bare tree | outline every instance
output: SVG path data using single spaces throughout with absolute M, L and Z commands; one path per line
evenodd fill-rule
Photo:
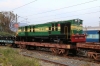
M 10 12 L 3 11 L 1 12 L 0 13 L 0 27 L 1 25 L 0 30 L 6 32 L 11 33 L 13 31 L 11 30 L 13 27 L 14 22 L 15 24 L 16 18 L 16 17 L 14 13 L 9 11 Z

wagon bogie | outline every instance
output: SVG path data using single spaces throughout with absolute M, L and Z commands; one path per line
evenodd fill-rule
M 89 57 L 93 59 L 98 60 L 100 59 L 100 44 L 98 43 L 91 43 L 93 42 L 89 43 L 90 42 L 86 43 L 77 43 L 76 47 L 77 45 L 77 50 L 83 57 L 83 55 Z

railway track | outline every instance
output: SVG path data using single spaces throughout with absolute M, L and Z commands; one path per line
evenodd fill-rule
M 73 56 L 75 57 L 71 56 L 63 57 L 62 56 L 54 55 L 50 52 L 46 52 L 37 50 L 30 50 L 15 48 L 12 49 L 19 50 L 21 51 L 19 53 L 23 55 L 23 56 L 32 57 L 39 59 L 45 62 L 55 64 L 57 66 L 74 66 L 72 65 L 77 66 L 82 66 L 83 65 L 84 66 L 88 65 L 89 66 L 100 66 L 100 62 L 96 61 L 93 61 L 92 59 L 81 57 Z M 85 64 L 86 65 L 84 65 L 84 64 Z
M 77 66 L 82 66 L 80 65 L 87 66 L 85 65 L 92 66 L 100 66 L 99 62 L 95 62 L 91 59 L 82 57 L 78 57 L 74 56 L 76 57 L 70 56 L 64 57 L 55 55 L 51 54 L 53 53 L 41 51 L 35 50 L 31 50 L 33 51 L 28 50 L 27 52 L 25 51 L 26 52 L 21 52 L 22 55 L 30 57 L 35 57 L 36 58 L 47 62 L 56 64 L 60 66 L 74 66 L 72 65 Z
M 57 61 L 52 61 L 45 59 L 37 58 L 37 59 L 47 62 L 55 64 L 61 66 L 68 66 L 68 65 L 56 62 Z M 34 57 L 32 55 L 26 54 L 21 54 L 27 57 Z
M 50 60 L 45 58 L 44 60 L 44 58 L 36 57 L 35 57 L 31 54 L 26 53 L 24 52 L 19 53 L 24 56 L 29 57 L 36 58 L 43 61 L 50 63 L 52 63 L 59 66 L 69 66 L 66 64 L 64 64 L 60 62 Z

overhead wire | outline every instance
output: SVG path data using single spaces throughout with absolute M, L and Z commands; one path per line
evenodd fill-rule
M 78 4 L 66 7 L 61 8 L 48 11 L 35 14 L 32 14 L 35 15 L 46 13 L 59 10 L 72 7 L 84 4 L 90 3 L 98 0 L 93 0 L 91 1 L 90 1 Z M 18 7 L 12 10 L 15 10 L 22 7 L 32 3 L 36 1 L 38 0 L 36 0 L 34 1 L 33 1 L 22 6 Z M 27 16 L 24 17 L 18 16 L 25 19 L 26 19 Z M 33 15 L 28 15 L 28 16 L 32 16 Z
M 18 9 L 22 7 L 30 4 L 37 1 L 38 0 L 34 0 L 34 1 L 28 3 L 18 7 L 11 10 L 12 11 Z
M 100 6 L 94 6 L 96 7 L 92 7 L 83 9 L 72 11 L 63 13 L 52 15 L 47 16 L 37 17 L 35 18 L 43 18 L 53 16 L 60 15 L 68 13 L 76 12 L 86 10 L 94 8 L 100 7 Z
M 59 10 L 67 8 L 74 7 L 76 6 L 85 4 L 90 3 L 98 0 L 93 0 L 91 1 L 90 1 L 78 4 L 74 5 L 73 5 L 66 7 L 61 8 L 52 10 L 39 13 L 35 14 L 32 14 L 34 15 L 38 15 L 39 14 L 40 15 L 41 14 L 50 12 Z M 28 16 L 32 16 L 33 15 L 28 15 Z M 25 17 L 27 17 L 26 15 Z
M 11 10 L 12 11 L 13 11 L 20 8 L 30 4 L 37 1 L 38 0 L 33 0 L 35 1 L 32 1 L 28 3 L 18 7 Z M 23 17 L 17 15 L 17 17 L 20 17 L 26 19 L 28 18 L 24 17 Z
M 50 19 L 46 19 L 49 20 L 50 20 L 62 18 L 70 17 L 83 15 L 96 13 L 100 12 L 100 11 L 96 11 L 94 12 L 86 13 L 82 14 L 74 15 L 61 17 Z M 36 22 L 40 22 L 41 20 L 39 21 L 34 21 Z M 42 21 L 46 21 L 47 20 L 42 20 Z

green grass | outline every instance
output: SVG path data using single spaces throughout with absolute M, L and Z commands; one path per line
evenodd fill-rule
M 14 48 L 10 48 L 6 47 L 8 48 L 0 48 L 0 63 L 1 63 L 5 64 L 2 66 L 12 66 L 10 65 L 15 66 L 39 66 L 38 60 L 34 58 L 31 58 L 20 55 L 18 51 L 13 49 Z
M 0 36 L 14 36 L 16 34 L 14 32 L 10 33 L 6 32 L 0 32 Z

